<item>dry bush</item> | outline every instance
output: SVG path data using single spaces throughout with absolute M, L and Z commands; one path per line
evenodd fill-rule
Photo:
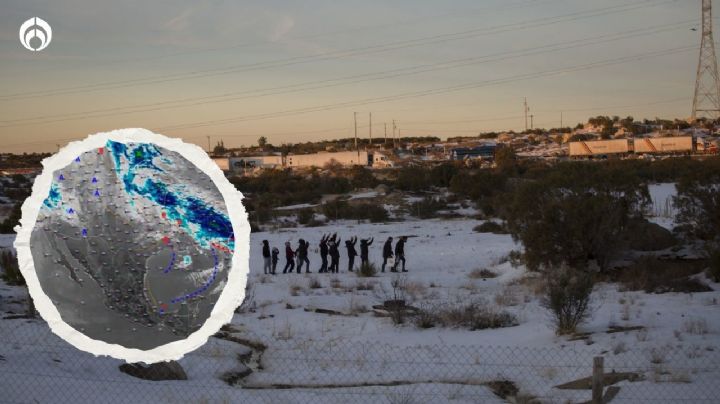
M 311 278 L 309 281 L 309 285 L 308 285 L 310 289 L 319 289 L 323 287 L 322 284 L 319 279 L 315 278 Z
M 543 307 L 549 310 L 558 335 L 565 335 L 574 333 L 578 325 L 587 319 L 590 314 L 591 296 L 594 284 L 591 275 L 583 271 L 576 270 L 564 266 L 555 270 L 550 270 L 547 276 L 547 290 L 542 302 Z
M 293 284 L 289 286 L 290 295 L 293 296 L 299 296 L 300 294 L 300 292 L 304 290 L 304 287 L 300 285 L 296 284 Z
M 643 257 L 630 266 L 621 270 L 611 273 L 608 280 L 615 282 L 619 282 L 624 290 L 635 291 L 644 291 L 648 293 L 687 292 L 691 293 L 711 291 L 712 289 L 691 276 L 702 272 L 705 264 L 701 261 L 671 261 L 663 260 L 653 257 Z
M 411 300 L 414 301 L 421 297 L 425 295 L 427 291 L 427 288 L 422 282 L 410 281 L 405 283 L 405 292 L 410 301 Z
M 546 283 L 543 278 L 538 276 L 531 275 L 529 276 L 525 276 L 512 281 L 507 285 L 514 286 L 521 286 L 534 296 L 544 296 L 546 289 Z
M 343 287 L 341 280 L 337 277 L 333 277 L 330 281 L 330 285 L 332 288 L 339 289 Z
M 355 286 L 355 290 L 362 291 L 364 290 L 369 291 L 373 291 L 375 288 L 375 283 L 369 282 L 358 282 Z
M 515 285 L 509 285 L 502 289 L 499 293 L 495 295 L 495 301 L 497 305 L 502 306 L 515 306 L 519 305 L 524 302 L 523 294 L 521 292 L 522 287 Z
M 377 273 L 377 267 L 372 263 L 362 263 L 360 267 L 357 272 L 356 271 L 358 277 L 374 277 Z
M 461 328 L 465 328 L 471 330 L 491 329 L 515 326 L 519 324 L 515 315 L 505 311 L 500 311 L 495 308 L 489 306 L 486 302 L 478 301 L 476 302 L 427 306 L 419 309 L 418 314 L 414 317 L 415 325 L 421 328 L 430 328 L 436 325 L 444 327 Z
M 704 335 L 708 333 L 708 326 L 707 321 L 703 318 L 693 318 L 685 320 L 683 324 L 683 329 L 686 333 L 696 335 Z
M 498 274 L 485 268 L 480 268 L 482 269 L 476 269 L 472 271 L 467 276 L 471 279 L 490 279 L 495 278 L 499 275 Z
M 670 353 L 670 347 L 666 346 L 660 347 L 653 347 L 649 352 L 650 362 L 654 364 L 661 364 L 666 362 L 668 354 Z

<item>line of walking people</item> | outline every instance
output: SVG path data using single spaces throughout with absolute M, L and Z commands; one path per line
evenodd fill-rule
M 340 251 L 341 239 L 335 234 L 323 234 L 316 251 L 320 253 L 321 264 L 318 273 L 338 273 L 340 264 Z M 285 264 L 282 273 L 292 273 L 295 269 L 297 273 L 301 273 L 304 265 L 306 273 L 311 273 L 308 255 L 310 243 L 303 239 L 299 239 L 297 248 L 293 250 L 290 241 L 285 242 Z M 398 272 L 397 267 L 402 262 L 401 272 L 408 272 L 405 268 L 406 261 L 405 254 L 405 244 L 408 236 L 401 236 L 395 245 L 393 254 L 393 237 L 388 237 L 383 247 L 383 263 L 380 271 L 385 272 L 386 264 L 394 257 L 394 262 L 391 267 L 390 272 Z M 262 251 L 265 274 L 276 274 L 280 251 L 276 246 L 271 248 L 268 240 L 262 240 Z M 352 237 L 344 242 L 347 251 L 348 263 L 348 272 L 354 272 L 355 259 L 358 255 L 356 248 L 358 237 Z M 374 243 L 374 237 L 366 239 L 360 239 L 360 265 L 369 264 L 369 247 Z

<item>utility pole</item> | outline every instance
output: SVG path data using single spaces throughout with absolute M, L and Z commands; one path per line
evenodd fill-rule
M 370 112 L 369 115 L 369 136 L 370 148 L 372 148 L 372 112 Z
M 692 114 L 692 119 L 694 120 L 702 116 L 717 120 L 720 116 L 720 78 L 718 71 L 712 29 L 712 0 L 702 0 L 702 35 L 699 59 L 696 80 Z
M 359 157 L 360 155 L 358 145 L 357 125 L 357 112 L 354 112 L 354 128 L 355 142 L 355 146 L 358 158 L 358 163 L 359 161 Z
M 205 136 L 207 137 L 208 145 L 208 153 L 212 152 L 211 151 L 210 136 Z
M 384 142 L 386 146 L 387 143 L 387 123 L 384 123 Z
M 395 136 L 396 130 L 396 124 L 394 119 L 393 121 L 393 128 L 392 126 L 393 131 L 392 135 L 393 139 L 393 148 L 397 147 L 396 146 L 396 134 Z
M 529 108 L 527 103 L 527 99 L 525 96 L 524 101 L 524 109 L 525 127 L 525 131 L 529 130 L 528 129 L 528 116 Z
M 534 128 L 534 115 L 531 114 L 530 117 L 530 129 L 533 130 Z

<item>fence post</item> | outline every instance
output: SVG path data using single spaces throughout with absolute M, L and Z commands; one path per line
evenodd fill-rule
M 603 404 L 603 392 L 604 384 L 603 380 L 604 370 L 604 357 L 598 356 L 599 357 L 594 357 L 593 362 L 592 389 L 592 404 Z

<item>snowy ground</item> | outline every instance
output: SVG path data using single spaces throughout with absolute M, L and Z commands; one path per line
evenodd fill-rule
M 40 320 L 1 320 L 0 328 L 0 373 L 11 372 L 32 376 L 34 388 L 18 391 L 11 378 L 0 378 L 0 390 L 16 394 L 0 398 L 15 401 L 44 400 L 59 390 L 93 402 L 121 391 L 129 400 L 141 402 L 251 401 L 264 402 L 503 402 L 481 383 L 493 380 L 513 380 L 522 392 L 549 402 L 589 400 L 589 390 L 560 390 L 553 387 L 591 374 L 592 356 L 605 355 L 607 371 L 639 371 L 645 380 L 617 383 L 622 388 L 616 400 L 716 400 L 720 352 L 720 285 L 705 280 L 715 291 L 694 294 L 626 292 L 614 284 L 598 284 L 593 295 L 593 317 L 578 330 L 584 335 L 574 340 L 556 336 L 537 293 L 540 280 L 521 266 L 513 267 L 507 257 L 511 251 L 521 249 L 508 235 L 480 234 L 471 230 L 482 221 L 464 218 L 455 220 L 431 220 L 378 224 L 343 222 L 322 227 L 290 229 L 252 234 L 249 300 L 235 317 L 229 334 L 262 342 L 269 347 L 263 357 L 263 368 L 243 380 L 246 386 L 261 387 L 280 383 L 304 389 L 252 390 L 231 387 L 218 379 L 222 373 L 240 366 L 234 357 L 247 348 L 229 341 L 212 338 L 207 345 L 180 362 L 189 373 L 189 382 L 144 383 L 116 371 L 118 361 L 93 358 L 60 343 Z M 371 307 L 392 297 L 392 283 L 399 275 L 387 272 L 369 279 L 347 272 L 347 256 L 342 242 L 340 274 L 317 274 L 321 262 L 316 247 L 323 234 L 337 232 L 342 239 L 375 237 L 370 260 L 380 267 L 382 246 L 387 237 L 409 236 L 406 248 L 405 298 L 415 306 L 476 301 L 487 307 L 516 314 L 520 324 L 514 327 L 475 331 L 441 328 L 419 329 L 411 322 L 396 326 L 389 318 L 375 316 Z M 279 248 L 288 240 L 295 247 L 300 237 L 311 242 L 311 274 L 281 274 L 285 261 L 282 253 L 276 275 L 262 274 L 261 240 L 266 239 Z M 2 285 L 0 311 L 17 310 L 24 290 Z M 674 187 L 665 184 L 650 188 L 655 201 L 673 194 Z M 470 273 L 485 268 L 499 275 L 494 278 L 474 278 Z M 10 236 L 0 236 L 0 246 L 10 245 Z M 637 327 L 641 328 L 607 333 L 615 327 Z M 397 386 L 379 386 L 388 381 L 397 381 Z M 661 209 L 653 221 L 663 217 Z

